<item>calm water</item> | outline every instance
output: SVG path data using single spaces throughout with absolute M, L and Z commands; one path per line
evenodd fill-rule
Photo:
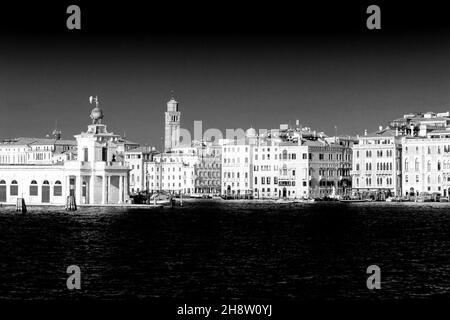
M 450 297 L 450 204 L 354 203 L 274 204 L 227 202 L 186 203 L 184 208 L 143 210 L 100 208 L 82 208 L 73 214 L 57 209 L 30 208 L 30 213 L 26 215 L 16 214 L 12 208 L 0 208 L 0 299 L 64 299 L 83 297 L 104 299 L 189 298 L 247 298 L 279 300 L 300 299 L 388 299 L 410 297 Z M 82 273 L 82 290 L 77 292 L 66 290 L 66 267 L 73 264 L 80 266 Z M 366 267 L 372 264 L 380 265 L 382 274 L 382 289 L 376 292 L 369 291 L 366 286 Z

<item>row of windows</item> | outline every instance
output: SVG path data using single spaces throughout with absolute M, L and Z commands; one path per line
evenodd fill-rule
M 235 187 L 235 183 L 233 181 L 231 184 L 231 187 Z M 240 183 L 238 181 L 236 184 L 236 187 L 240 187 Z M 245 185 L 246 189 L 248 187 L 248 183 L 246 182 L 245 181 Z M 224 186 L 225 187 L 227 187 L 227 183 L 225 181 Z M 230 186 L 229 184 L 228 186 Z
M 176 171 L 175 167 L 169 168 L 171 167 L 165 169 L 163 166 L 161 169 L 161 172 L 174 172 Z M 160 172 L 159 167 L 156 167 L 156 170 L 154 170 L 154 167 L 151 167 L 150 171 L 153 172 Z M 178 167 L 178 172 L 181 172 L 182 170 L 182 168 L 180 167 Z M 193 170 L 190 170 L 191 175 L 193 172 Z M 185 175 L 187 171 L 183 171 L 184 173 Z
M 209 185 L 216 186 L 220 185 L 220 181 L 216 180 L 209 180 L 205 181 L 201 180 L 196 180 L 195 183 L 197 185 Z
M 235 178 L 235 172 L 224 172 L 224 177 L 227 178 L 232 179 L 230 178 Z M 240 179 L 240 172 L 236 172 L 236 178 Z M 245 178 L 248 178 L 248 174 L 249 173 L 245 172 Z
M 362 142 L 362 144 L 392 144 L 392 140 L 390 139 L 378 139 L 368 140 L 364 139 Z
M 415 178 L 415 182 L 418 183 L 420 182 L 420 178 L 419 175 L 416 175 Z M 407 175 L 405 175 L 405 182 L 408 183 L 409 181 L 409 176 Z M 431 183 L 431 176 L 427 176 L 427 183 Z M 441 176 L 438 176 L 438 183 L 441 183 L 442 181 L 442 180 Z M 447 181 L 450 181 L 450 177 L 449 178 L 448 176 Z M 444 179 L 445 181 L 445 178 Z
M 427 154 L 435 154 L 433 153 L 441 154 L 441 146 L 428 146 L 427 149 Z M 446 153 L 450 152 L 450 145 L 448 145 L 443 147 L 445 153 Z M 419 146 L 417 146 L 412 150 L 415 150 L 416 153 L 419 153 Z M 407 145 L 405 148 L 405 152 L 411 151 Z M 424 148 L 423 146 L 422 148 Z
M 219 178 L 220 176 L 220 172 L 216 171 L 210 172 L 212 171 L 201 171 L 203 172 L 199 172 L 198 171 L 197 176 L 202 177 L 215 178 Z
M 420 162 L 418 158 L 416 158 L 414 162 L 414 169 L 415 171 L 419 171 L 420 169 Z M 430 160 L 428 160 L 427 165 L 427 171 L 431 171 L 432 169 L 432 161 Z M 444 161 L 444 169 L 450 169 L 450 161 Z M 408 159 L 405 159 L 405 171 L 409 171 L 409 163 Z M 439 161 L 436 163 L 436 167 L 437 171 L 440 171 L 442 167 L 441 165 L 441 161 Z
M 333 157 L 333 153 L 329 153 L 327 158 L 326 155 L 327 154 L 319 153 L 318 156 L 319 160 L 323 160 L 322 161 L 326 160 L 330 161 L 334 160 L 343 161 L 345 155 L 345 161 L 351 161 L 351 155 L 350 153 L 346 154 L 339 153 L 335 153 L 335 157 Z M 313 154 L 310 153 L 309 155 L 309 159 L 312 160 L 313 160 Z M 302 159 L 306 159 L 305 155 Z
M 221 167 L 221 164 L 219 163 L 202 163 L 198 165 L 197 164 L 197 168 L 202 169 L 216 169 Z
M 260 183 L 264 185 L 265 184 L 271 184 L 271 177 L 260 177 Z M 273 182 L 274 184 L 278 184 L 278 179 L 277 177 L 273 177 Z M 255 179 L 255 185 L 258 184 L 258 177 L 253 178 Z
M 254 165 L 254 171 L 270 171 L 272 170 L 272 166 L 270 165 L 265 165 L 257 166 L 259 165 Z M 274 171 L 278 170 L 278 166 L 276 165 L 274 165 L 273 168 Z M 284 166 L 286 166 L 285 164 Z
M 176 185 L 176 183 L 162 183 L 161 186 L 162 188 L 166 187 L 170 188 L 171 187 L 175 187 Z M 151 182 L 151 187 L 157 186 L 155 187 L 159 188 L 159 183 L 157 182 L 156 184 L 152 183 Z M 183 181 L 183 185 L 182 183 L 178 183 L 178 187 L 180 187 L 180 189 L 182 185 L 184 186 L 186 185 L 186 181 Z M 194 185 L 194 181 L 192 180 L 191 179 L 191 184 Z
M 240 152 L 240 147 L 226 147 L 222 150 L 224 150 L 224 154 L 226 152 Z M 245 152 L 248 152 L 248 147 L 245 147 Z M 254 150 L 257 151 L 257 150 L 258 149 Z
M 50 185 L 49 181 L 48 180 L 44 180 L 42 183 L 42 185 Z M 29 183 L 32 185 L 36 185 L 38 184 L 36 180 L 33 180 Z M 18 184 L 16 180 L 12 180 L 11 183 L 11 185 L 15 185 Z M 2 185 L 6 184 L 6 181 L 4 180 L 0 180 L 0 185 Z M 58 180 L 53 184 L 57 185 L 61 185 L 61 182 Z
M 388 157 L 392 157 L 393 155 L 393 150 L 377 150 L 376 153 L 376 157 L 384 157 L 382 156 Z M 366 150 L 365 152 L 365 156 L 368 158 L 372 157 L 372 150 Z M 360 152 L 358 149 L 356 152 L 356 158 L 359 158 L 360 156 Z
M 32 196 L 38 196 L 38 185 L 36 180 L 32 180 L 29 187 L 29 195 Z M 54 184 L 53 189 L 53 195 L 56 196 L 62 196 L 62 187 L 61 183 L 58 179 Z M 10 195 L 13 196 L 18 196 L 18 184 L 16 180 L 12 180 L 10 186 Z M 42 184 L 42 187 L 46 187 L 50 188 L 50 185 L 48 180 L 44 180 Z M 0 186 L 2 185 L 6 185 L 6 184 L 5 180 L 0 180 Z
M 389 186 L 391 186 L 393 182 L 392 178 L 377 178 L 377 186 L 382 186 L 383 184 Z M 368 187 L 372 186 L 372 178 L 367 178 L 365 179 L 366 185 Z M 356 186 L 359 187 L 359 178 L 357 178 L 356 181 Z
M 237 164 L 241 163 L 240 159 L 242 158 L 237 157 L 239 158 L 224 158 L 223 160 L 224 164 L 229 163 L 235 164 L 236 162 Z M 244 163 L 248 164 L 248 157 L 245 157 Z
M 392 186 L 393 182 L 393 179 L 391 178 L 383 178 L 379 177 L 376 181 L 376 186 L 381 186 L 385 185 L 388 186 Z M 373 186 L 372 185 L 372 179 L 370 178 L 365 178 L 365 183 L 367 187 Z M 356 186 L 358 187 L 360 186 L 360 182 L 358 177 L 356 180 Z

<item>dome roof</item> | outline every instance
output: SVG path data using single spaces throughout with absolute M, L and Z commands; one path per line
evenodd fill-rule
M 90 117 L 93 121 L 93 123 L 101 123 L 101 121 L 103 118 L 104 117 L 102 109 L 97 106 L 91 111 Z

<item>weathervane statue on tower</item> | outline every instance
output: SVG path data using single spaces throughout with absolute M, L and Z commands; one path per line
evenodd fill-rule
M 89 99 L 90 104 L 93 105 L 95 104 L 94 110 L 93 108 L 90 115 L 93 124 L 101 124 L 103 118 L 103 114 L 102 109 L 98 107 L 99 103 L 98 100 L 98 96 L 90 96 Z

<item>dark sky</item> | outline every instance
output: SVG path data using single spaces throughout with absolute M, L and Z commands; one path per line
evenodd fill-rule
M 257 18 L 255 24 L 247 23 L 245 11 L 236 18 L 237 26 L 222 15 L 215 19 L 208 18 L 199 25 L 197 18 L 207 16 L 208 10 L 203 7 L 202 15 L 188 15 L 198 24 L 192 23 L 178 11 L 163 11 L 160 18 L 153 10 L 147 26 L 137 8 L 133 9 L 134 19 L 130 20 L 130 11 L 122 13 L 129 18 L 121 22 L 117 10 L 111 12 L 107 21 L 119 21 L 110 28 L 105 25 L 105 18 L 96 7 L 90 11 L 82 4 L 82 32 L 65 30 L 65 13 L 56 20 L 46 19 L 40 28 L 29 28 L 12 18 L 0 24 L 0 138 L 23 136 L 44 136 L 52 130 L 56 119 L 66 139 L 86 129 L 91 108 L 87 97 L 98 94 L 109 130 L 121 134 L 125 131 L 128 138 L 135 141 L 160 146 L 163 129 L 163 114 L 172 89 L 181 107 L 183 128 L 191 128 L 194 120 L 203 120 L 203 128 L 270 128 L 299 119 L 304 124 L 333 135 L 335 125 L 340 133 L 357 134 L 367 129 L 371 131 L 395 118 L 412 111 L 450 111 L 450 33 L 447 26 L 425 21 L 423 25 L 394 23 L 393 14 L 382 7 L 382 30 L 372 32 L 366 29 L 364 6 L 351 7 L 342 25 L 332 28 L 340 21 L 335 15 L 336 11 L 319 11 L 304 12 L 296 29 L 291 22 L 276 23 L 291 18 L 288 8 L 275 10 L 276 20 Z M 53 15 L 61 12 L 52 7 L 46 14 Z M 430 18 L 439 8 L 426 10 Z M 317 22 L 312 13 L 324 19 Z M 224 28 L 225 21 L 232 25 Z

